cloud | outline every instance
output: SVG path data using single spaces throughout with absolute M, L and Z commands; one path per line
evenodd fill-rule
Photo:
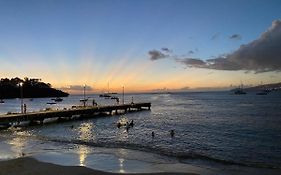
M 229 39 L 236 40 L 241 40 L 242 38 L 242 36 L 238 34 L 234 34 L 230 36 Z
M 70 85 L 67 87 L 66 87 L 59 88 L 66 91 L 81 91 L 81 93 L 84 89 L 84 86 L 80 85 Z M 87 91 L 91 91 L 94 89 L 90 86 L 88 86 L 86 85 L 85 87 Z
M 204 60 L 197 58 L 176 58 L 176 61 L 181 63 L 189 67 L 205 68 L 209 69 L 224 70 L 231 70 L 236 71 L 234 70 L 254 71 L 257 73 L 273 71 L 281 71 L 281 20 L 276 20 L 272 22 L 272 26 L 266 31 L 257 39 L 247 44 L 243 45 L 238 49 L 232 53 L 228 54 L 204 61 Z
M 191 50 L 187 53 L 191 55 L 192 54 L 194 54 L 194 51 Z
M 185 65 L 189 67 L 195 67 L 202 68 L 206 68 L 206 64 L 203 60 L 194 58 L 185 58 L 183 59 L 177 58 L 176 61 Z
M 172 50 L 168 48 L 164 47 L 162 48 L 161 49 L 161 50 L 168 53 L 172 53 Z
M 218 33 L 214 34 L 211 38 L 211 40 L 215 40 L 219 38 L 220 34 L 221 33 Z
M 152 50 L 148 52 L 149 56 L 150 56 L 150 60 L 154 61 L 157 60 L 162 59 L 168 57 L 169 57 L 169 55 L 160 51 L 156 50 Z M 170 51 L 168 48 L 162 48 L 162 51 L 164 49 Z

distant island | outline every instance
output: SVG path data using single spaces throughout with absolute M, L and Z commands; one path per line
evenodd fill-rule
M 10 79 L 6 78 L 2 78 L 0 81 L 0 99 L 21 98 L 21 96 L 24 98 L 33 98 L 52 97 L 65 97 L 69 95 L 68 93 L 52 88 L 50 83 L 45 83 L 40 80 L 42 79 L 31 79 L 27 78 L 21 79 L 17 77 L 16 78 L 12 78 Z
M 276 91 L 281 90 L 281 81 L 280 83 L 276 83 L 268 84 L 259 85 L 252 87 L 245 88 L 245 90 L 250 91 L 255 91 L 267 89 L 269 90 Z
M 273 91 L 281 91 L 281 82 L 277 83 L 265 84 L 263 84 L 255 86 L 249 87 L 244 87 L 243 90 L 246 91 L 260 91 L 264 90 Z M 239 88 L 231 89 L 231 91 L 234 91 L 242 87 L 237 87 Z

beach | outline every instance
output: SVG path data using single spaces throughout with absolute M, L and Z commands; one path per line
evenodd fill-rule
M 112 173 L 104 172 L 87 168 L 86 167 L 76 166 L 65 166 L 48 163 L 41 162 L 33 158 L 27 157 L 23 157 L 25 158 L 20 158 L 11 160 L 3 161 L 0 162 L 0 175 L 30 175 L 34 174 L 39 175 L 50 175 L 48 174 L 57 175 L 65 174 L 70 175 L 116 175 L 119 173 Z M 169 172 L 165 173 L 146 173 L 147 175 L 151 174 L 152 175 L 194 175 L 196 174 L 190 173 L 177 173 L 173 172 L 167 173 Z M 126 175 L 131 175 L 129 174 L 123 174 Z M 143 174 L 138 174 L 141 175 Z

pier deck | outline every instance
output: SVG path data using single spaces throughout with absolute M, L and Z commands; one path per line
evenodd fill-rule
M 0 115 L 0 123 L 11 124 L 18 122 L 17 123 L 25 121 L 30 121 L 31 123 L 36 122 L 38 122 L 42 124 L 45 119 L 56 118 L 60 119 L 67 118 L 65 119 L 70 119 L 74 116 L 79 116 L 77 117 L 85 116 L 92 117 L 96 116 L 100 114 L 108 114 L 113 115 L 111 114 L 125 113 L 128 111 L 139 111 L 143 109 L 147 109 L 150 110 L 151 104 L 152 103 L 135 103 L 133 104 L 114 105 L 108 106 L 96 106 L 78 107 L 70 109 L 58 110 L 52 110 L 44 111 L 32 112 L 28 113 L 6 114 Z

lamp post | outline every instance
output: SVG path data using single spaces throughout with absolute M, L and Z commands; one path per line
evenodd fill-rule
M 123 106 L 124 104 L 124 84 L 122 88 L 123 90 L 122 96 L 123 96 L 122 100 Z
M 85 94 L 86 96 L 85 92 L 86 88 L 86 84 L 84 84 L 84 89 L 83 93 L 84 97 L 83 102 L 85 108 L 86 105 L 86 99 Z
M 20 88 L 20 92 L 21 104 L 21 113 L 25 112 L 23 110 L 23 84 L 21 81 L 19 84 Z

